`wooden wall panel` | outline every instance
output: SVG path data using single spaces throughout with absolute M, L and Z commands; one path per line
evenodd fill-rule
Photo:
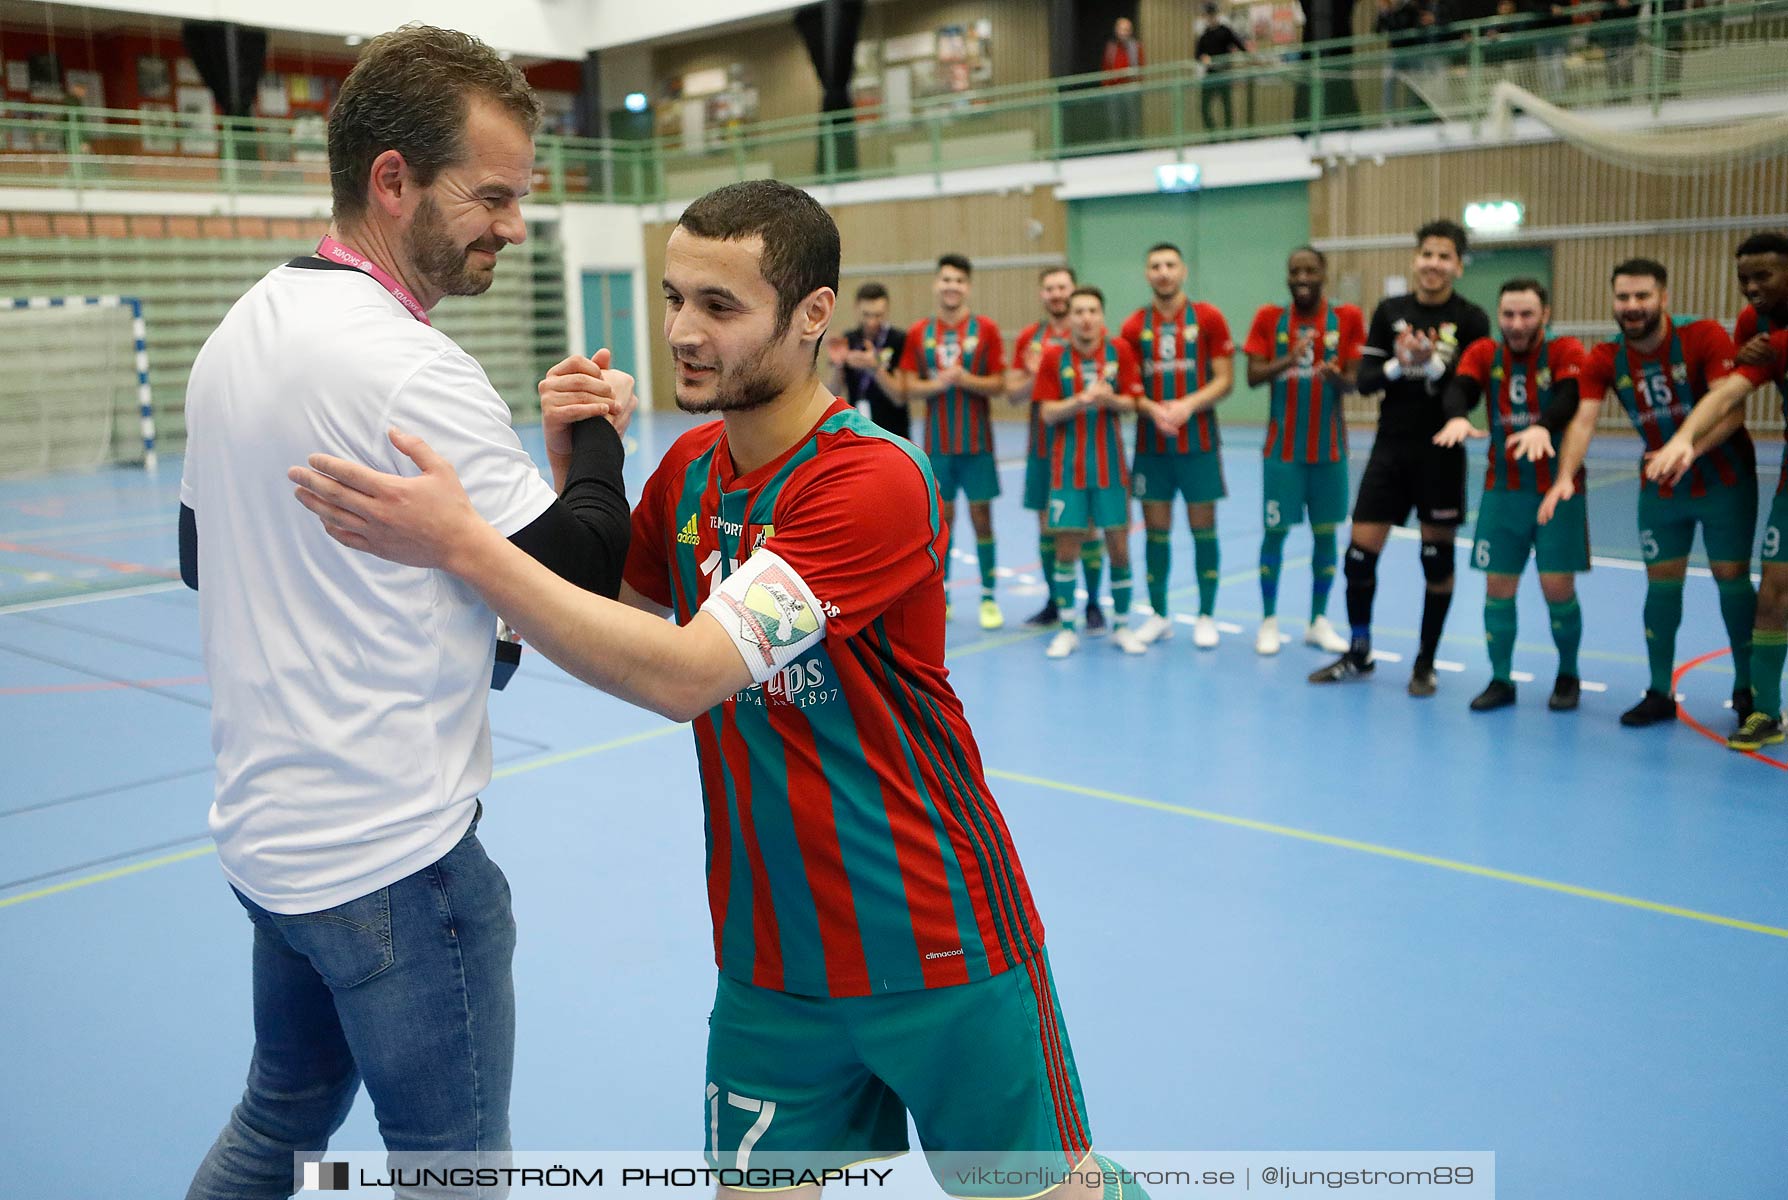
M 834 328 L 841 330 L 854 323 L 853 295 L 859 285 L 874 278 L 889 288 L 892 319 L 904 326 L 932 312 L 931 286 L 937 256 L 950 250 L 965 253 L 976 263 L 972 300 L 975 310 L 993 318 L 1005 333 L 1014 333 L 1037 316 L 1036 283 L 1041 264 L 1066 259 L 1066 206 L 1043 188 L 1021 192 L 839 206 L 831 210 L 841 232 L 841 309 Z M 662 278 L 665 243 L 675 224 L 664 223 L 645 226 L 646 319 L 656 332 L 662 319 L 658 282 Z M 670 352 L 655 332 L 652 343 L 653 378 L 671 380 Z M 663 385 L 651 399 L 657 408 L 675 408 L 671 388 Z

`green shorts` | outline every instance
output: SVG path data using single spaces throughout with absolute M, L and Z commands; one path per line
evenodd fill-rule
M 1136 455 L 1132 467 L 1132 494 L 1144 502 L 1171 502 L 1177 492 L 1188 503 L 1201 503 L 1219 500 L 1227 495 L 1219 450 L 1170 455 Z
M 928 456 L 942 499 L 945 503 L 953 502 L 958 492 L 962 492 L 970 503 L 991 501 L 1001 493 L 995 456 L 990 452 L 966 455 L 940 454 Z
M 1349 471 L 1346 459 L 1333 463 L 1290 463 L 1274 459 L 1263 459 L 1263 521 L 1268 532 L 1301 524 L 1307 509 L 1311 526 L 1336 526 L 1348 517 Z
M 1023 507 L 1028 510 L 1041 512 L 1047 508 L 1049 498 L 1051 466 L 1049 458 L 1030 454 L 1027 459 L 1023 496 Z
M 1524 570 L 1531 551 L 1540 573 L 1582 573 L 1591 569 L 1586 497 L 1582 491 L 1558 505 L 1552 519 L 1544 527 L 1538 524 L 1537 515 L 1543 496 L 1536 492 L 1486 491 L 1482 496 L 1476 520 L 1472 557 L 1473 566 L 1488 573 L 1519 576 Z
M 1773 498 L 1767 517 L 1762 544 L 1762 563 L 1788 565 L 1788 545 L 1783 544 L 1788 540 L 1788 491 L 1778 491 Z
M 812 997 L 767 990 L 721 975 L 710 1021 L 703 1126 L 707 1160 L 714 1169 L 748 1169 L 754 1164 L 820 1171 L 893 1156 L 906 1152 L 909 1110 L 934 1176 L 947 1193 L 957 1196 L 1028 1195 L 1041 1190 L 980 1185 L 957 1174 L 966 1156 L 974 1166 L 1017 1165 L 1078 1166 L 1091 1145 L 1082 1094 L 1045 952 L 992 978 L 961 985 L 847 998 Z
M 1714 486 L 1702 497 L 1691 497 L 1685 487 L 1668 499 L 1662 499 L 1652 487 L 1642 488 L 1637 507 L 1639 537 L 1642 557 L 1647 564 L 1685 559 L 1691 554 L 1696 526 L 1700 524 L 1704 548 L 1709 562 L 1750 562 L 1759 503 L 1755 479 L 1747 477 L 1734 487 Z
M 1053 530 L 1070 530 L 1127 528 L 1130 522 L 1129 496 L 1124 487 L 1115 484 L 1107 487 L 1094 487 L 1051 489 L 1048 494 L 1047 526 Z

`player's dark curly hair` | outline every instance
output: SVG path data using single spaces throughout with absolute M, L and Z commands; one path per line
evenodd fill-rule
M 1610 276 L 1610 283 L 1619 276 L 1650 277 L 1661 287 L 1666 286 L 1668 282 L 1668 272 L 1663 264 L 1655 260 L 1642 257 L 1634 257 L 1623 261 L 1614 267 Z
M 1507 280 L 1500 286 L 1498 295 L 1516 292 L 1532 292 L 1536 294 L 1542 306 L 1546 307 L 1550 305 L 1550 294 L 1546 286 L 1538 278 L 1526 277 L 1518 277 Z
M 1466 230 L 1455 222 L 1445 219 L 1436 219 L 1425 224 L 1417 230 L 1415 239 L 1418 249 L 1427 238 L 1435 237 L 1447 239 L 1453 243 L 1456 253 L 1462 260 L 1468 252 L 1468 240 Z
M 1788 257 L 1788 234 L 1772 231 L 1768 231 L 1751 235 L 1739 244 L 1734 257 L 1774 254 Z
M 947 253 L 939 257 L 936 270 L 940 271 L 947 267 L 954 268 L 961 271 L 964 275 L 972 278 L 972 265 L 968 257 L 959 253 Z
M 838 289 L 841 252 L 838 228 L 826 209 L 805 191 L 775 180 L 759 179 L 731 184 L 707 193 L 688 206 L 677 224 L 700 238 L 736 242 L 756 236 L 761 239 L 760 272 L 778 295 L 775 336 L 785 334 L 800 303 L 820 288 Z

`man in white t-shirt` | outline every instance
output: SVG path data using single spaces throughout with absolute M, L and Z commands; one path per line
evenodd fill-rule
M 507 883 L 477 842 L 478 796 L 492 776 L 486 695 L 491 682 L 496 619 L 473 590 L 441 572 L 395 566 L 344 550 L 292 504 L 285 466 L 320 443 L 353 460 L 405 469 L 387 431 L 421 431 L 455 463 L 479 512 L 511 541 L 576 585 L 615 596 L 629 536 L 619 432 L 633 406 L 631 378 L 579 357 L 555 366 L 540 390 L 576 396 L 611 420 L 548 424 L 548 454 L 560 494 L 543 479 L 511 428 L 508 408 L 476 362 L 426 318 L 443 295 L 477 295 L 491 284 L 498 250 L 527 236 L 518 203 L 529 188 L 540 105 L 520 72 L 468 35 L 412 25 L 371 41 L 343 86 L 328 127 L 335 218 L 316 255 L 278 266 L 236 303 L 197 356 L 187 391 L 188 447 L 181 489 L 182 574 L 199 592 L 204 653 L 212 690 L 216 791 L 209 821 L 225 874 L 253 923 L 255 1049 L 245 1094 L 193 1180 L 188 1198 L 288 1197 L 295 1188 L 293 1153 L 323 1149 L 365 1082 L 389 1151 L 499 1153 L 506 1151 L 515 1016 L 511 967 L 515 936 Z

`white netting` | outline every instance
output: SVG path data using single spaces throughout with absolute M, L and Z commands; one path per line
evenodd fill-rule
M 1491 100 L 1489 130 L 1491 137 L 1506 140 L 1512 133 L 1514 110 L 1518 108 L 1588 154 L 1603 161 L 1649 173 L 1677 175 L 1701 174 L 1711 167 L 1755 161 L 1788 152 L 1788 115 L 1776 115 L 1704 126 L 1653 131 L 1617 129 L 1550 103 L 1506 79 L 1496 85 Z
M 112 460 L 115 445 L 140 450 L 141 440 L 115 439 L 114 429 L 136 409 L 137 382 L 131 310 L 127 307 L 70 306 L 20 309 L 0 301 L 0 413 L 0 476 L 100 465 Z

